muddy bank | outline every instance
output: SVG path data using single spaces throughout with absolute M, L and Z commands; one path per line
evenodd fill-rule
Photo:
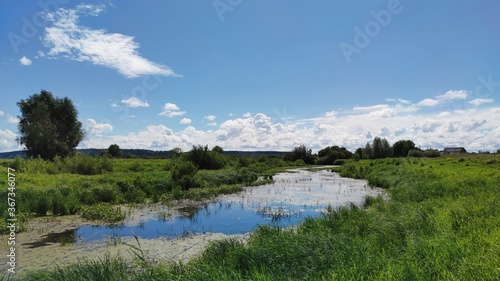
M 60 217 L 35 218 L 28 223 L 28 231 L 16 234 L 16 272 L 21 274 L 30 271 L 52 268 L 69 264 L 84 259 L 102 259 L 107 255 L 120 257 L 133 261 L 133 256 L 130 252 L 130 247 L 124 244 L 138 245 L 133 237 L 112 237 L 89 243 L 76 242 L 70 243 L 70 235 L 78 227 L 89 223 L 77 216 L 62 216 Z M 200 254 L 210 242 L 231 237 L 243 239 L 247 239 L 248 235 L 226 235 L 215 233 L 195 235 L 173 239 L 160 238 L 154 239 L 138 239 L 147 258 L 169 262 L 186 261 Z M 2 235 L 2 253 L 7 253 L 7 236 Z M 8 267 L 4 258 L 2 257 L 0 272 L 5 273 Z

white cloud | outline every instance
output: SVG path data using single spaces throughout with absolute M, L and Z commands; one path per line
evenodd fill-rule
M 8 151 L 17 150 L 21 149 L 21 148 L 16 141 L 16 134 L 9 130 L 1 130 L 0 128 L 0 151 L 4 151 L 4 152 Z
M 19 123 L 19 119 L 16 117 L 9 116 L 7 119 L 7 122 L 13 124 L 17 124 Z
M 30 66 L 32 63 L 32 61 L 25 56 L 23 56 L 19 61 L 22 65 L 26 66 Z
M 159 64 L 153 62 L 140 56 L 138 51 L 139 47 L 138 43 L 134 41 L 134 37 L 116 33 L 109 33 L 105 30 L 101 29 L 98 30 L 78 25 L 80 16 L 97 16 L 105 10 L 105 5 L 86 5 L 80 4 L 74 9 L 65 9 L 61 8 L 56 11 L 50 13 L 46 13 L 45 17 L 49 23 L 45 29 L 43 40 L 45 44 L 49 49 L 47 56 L 55 58 L 62 56 L 71 60 L 82 62 L 90 62 L 94 64 L 114 69 L 126 77 L 130 78 L 147 75 L 178 76 L 169 67 Z
M 131 97 L 128 99 L 120 101 L 125 104 L 128 107 L 134 108 L 141 107 L 149 107 L 149 105 L 147 101 L 142 101 L 139 99 L 135 97 Z
M 215 122 L 210 122 L 212 123 L 207 123 L 207 126 L 217 126 L 217 123 Z
M 386 104 L 378 104 L 378 105 L 362 107 L 354 107 L 353 110 L 355 112 L 359 112 L 371 118 L 389 118 L 394 117 L 396 113 L 395 109 L 390 106 Z
M 488 103 L 493 103 L 494 101 L 495 100 L 491 98 L 489 99 L 484 99 L 478 98 L 473 100 L 472 100 L 468 102 L 470 104 L 474 106 L 478 106 Z
M 252 113 L 248 112 L 245 113 L 241 116 L 247 118 L 248 118 L 252 116 Z
M 390 107 L 386 104 L 378 104 L 378 105 L 362 107 L 358 106 L 359 107 L 353 107 L 354 112 L 355 111 L 364 112 L 369 112 L 384 109 Z
M 182 124 L 189 124 L 193 121 L 192 120 L 188 118 L 185 118 L 181 119 L 179 123 Z
M 103 133 L 107 131 L 111 131 L 113 130 L 113 126 L 112 125 L 108 123 L 104 123 L 100 124 L 98 123 L 93 119 L 87 119 L 86 124 L 85 130 L 86 132 L 86 137 L 95 137 L 102 136 Z
M 440 102 L 434 99 L 427 98 L 417 103 L 418 106 L 432 107 L 438 105 L 439 103 Z
M 420 113 L 417 103 L 407 103 L 395 99 L 386 104 L 379 104 L 355 107 L 351 110 L 320 113 L 315 118 L 296 120 L 284 123 L 281 119 L 274 119 L 262 113 L 249 114 L 244 117 L 233 117 L 219 124 L 210 121 L 208 125 L 218 125 L 201 130 L 189 125 L 188 118 L 184 118 L 179 122 L 188 126 L 181 130 L 173 130 L 162 125 L 150 126 L 127 135 L 109 136 L 105 138 L 90 138 L 83 144 L 89 147 L 108 147 L 112 142 L 124 147 L 168 150 L 177 147 L 188 150 L 194 145 L 206 144 L 210 146 L 219 145 L 227 150 L 269 150 L 290 151 L 294 146 L 305 144 L 314 151 L 333 145 L 344 146 L 352 151 L 365 145 L 376 136 L 384 137 L 391 143 L 404 139 L 409 139 L 422 148 L 434 148 L 441 149 L 448 146 L 463 146 L 469 151 L 487 150 L 492 151 L 498 149 L 498 140 L 500 136 L 500 107 L 496 106 L 492 108 L 472 107 L 458 110 L 452 107 L 447 109 L 430 107 Z M 439 97 L 428 98 L 439 103 L 448 100 L 460 100 L 460 104 L 467 102 L 462 99 L 465 94 L 447 92 Z M 175 116 L 184 114 L 178 106 L 168 102 L 163 108 L 164 116 Z M 478 104 L 484 101 L 470 101 Z
M 325 113 L 325 117 L 329 117 L 331 118 L 336 116 L 337 115 L 337 111 L 330 111 Z
M 209 116 L 204 116 L 204 118 L 210 121 L 214 121 L 216 118 L 216 116 L 212 115 L 207 115 Z
M 0 116 L 3 116 L 4 114 L 4 112 L 2 111 L 0 111 Z
M 327 146 L 336 145 L 344 146 L 353 151 L 358 147 L 362 147 L 376 136 L 381 136 L 387 139 L 391 144 L 402 139 L 410 139 L 423 149 L 431 147 L 440 149 L 447 146 L 464 146 L 468 151 L 487 150 L 492 150 L 497 146 L 500 132 L 500 108 L 492 114 L 492 109 L 476 109 L 430 113 L 428 112 L 409 116 L 393 107 L 376 105 L 366 107 L 357 111 L 337 114 L 335 118 L 327 117 L 324 113 L 315 118 L 287 123 L 273 122 L 270 117 L 260 112 L 251 117 L 230 119 L 221 123 L 217 129 L 199 130 L 191 126 L 179 131 L 168 128 L 162 125 L 149 126 L 142 130 L 127 135 L 111 136 L 104 138 L 90 138 L 84 145 L 91 147 L 107 147 L 112 143 L 116 143 L 123 147 L 167 150 L 178 147 L 188 151 L 193 145 L 206 144 L 210 146 L 219 145 L 227 150 L 270 150 L 289 151 L 295 146 L 304 144 L 316 151 Z M 375 117 L 375 113 L 382 113 L 386 110 L 394 110 L 390 118 L 380 120 L 381 116 Z M 181 109 L 172 104 L 167 107 L 173 111 Z
M 467 91 L 463 90 L 456 90 L 454 91 L 448 91 L 444 94 L 436 97 L 438 100 L 445 101 L 459 99 L 466 99 L 468 95 Z
M 180 108 L 176 105 L 172 103 L 166 103 L 163 107 L 163 111 L 157 115 L 171 117 L 177 116 L 181 116 L 185 114 L 187 112 L 183 111 L 180 111 Z
M 466 99 L 468 95 L 468 92 L 464 90 L 451 90 L 444 93 L 446 94 L 436 96 L 435 98 L 427 98 L 417 103 L 417 106 L 433 107 L 444 103 L 459 99 Z

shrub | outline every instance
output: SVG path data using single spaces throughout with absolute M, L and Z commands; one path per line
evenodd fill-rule
M 66 200 L 58 189 L 50 189 L 47 191 L 49 195 L 50 193 L 51 200 L 51 204 L 52 214 L 55 215 L 65 215 L 69 213 L 69 212 L 68 208 L 66 204 Z
M 35 202 L 33 211 L 39 216 L 45 216 L 50 208 L 50 203 L 47 194 L 44 192 L 39 192 L 37 197 L 35 198 Z
M 111 172 L 114 170 L 113 163 L 110 158 L 104 157 L 97 158 L 80 154 L 76 154 L 75 156 L 57 160 L 57 158 L 55 161 L 59 167 L 59 171 L 66 172 L 75 174 L 86 175 L 93 175 L 100 174 L 104 172 Z
M 190 188 L 195 187 L 194 182 L 194 177 L 198 169 L 196 167 L 192 162 L 181 160 L 177 160 L 172 164 L 171 171 L 171 177 L 174 182 L 182 187 L 182 189 L 187 190 Z
M 334 161 L 333 164 L 334 165 L 341 165 L 345 164 L 345 161 L 347 160 L 343 159 L 338 159 Z
M 93 195 L 97 202 L 101 202 L 112 203 L 116 201 L 117 200 L 115 200 L 119 192 L 117 187 L 116 186 L 108 185 L 104 185 L 106 186 L 101 186 L 92 188 L 92 195 Z
M 408 157 L 413 157 L 420 158 L 424 156 L 424 154 L 421 150 L 417 149 L 413 149 L 408 152 Z
M 192 150 L 186 154 L 186 159 L 194 164 L 198 169 L 203 170 L 205 169 L 210 170 L 215 170 L 223 168 L 225 164 L 224 161 L 224 155 L 216 151 L 212 151 L 208 150 L 208 146 L 204 146 L 198 145 L 200 146 L 193 146 Z
M 424 151 L 424 156 L 426 157 L 433 158 L 440 157 L 441 155 L 439 151 L 435 149 L 428 149 Z

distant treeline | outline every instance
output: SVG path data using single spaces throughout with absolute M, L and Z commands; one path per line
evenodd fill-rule
M 168 158 L 173 154 L 172 150 L 166 151 L 156 151 L 144 149 L 121 149 L 122 154 L 121 157 L 126 158 Z M 273 151 L 224 151 L 224 154 L 228 155 L 241 156 L 256 156 L 260 155 L 273 156 L 284 156 L 287 152 Z M 20 151 L 4 152 L 0 153 L 0 159 L 9 159 L 19 157 L 23 158 L 26 157 L 25 151 L 19 150 Z M 76 149 L 76 151 L 82 154 L 95 157 L 96 156 L 100 156 L 108 150 L 104 149 L 95 149 Z

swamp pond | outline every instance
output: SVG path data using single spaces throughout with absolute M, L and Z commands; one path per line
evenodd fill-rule
M 156 204 L 139 208 L 131 208 L 122 226 L 109 226 L 97 225 L 84 221 L 77 216 L 70 218 L 59 217 L 45 218 L 43 222 L 34 222 L 27 233 L 19 233 L 18 241 L 22 243 L 19 252 L 19 264 L 21 268 L 30 270 L 44 268 L 74 262 L 83 258 L 98 258 L 106 254 L 127 255 L 130 249 L 125 243 L 136 244 L 134 234 L 138 237 L 142 248 L 150 257 L 167 261 L 187 260 L 199 254 L 210 241 L 229 237 L 246 239 L 249 233 L 262 224 L 289 227 L 297 224 L 307 217 L 318 217 L 330 206 L 334 208 L 351 203 L 358 205 L 362 204 L 366 196 L 385 195 L 382 189 L 369 187 L 366 181 L 340 177 L 337 173 L 330 172 L 331 168 L 319 169 L 295 169 L 273 176 L 274 183 L 252 187 L 245 187 L 244 191 L 235 194 L 220 196 L 210 201 L 175 204 L 172 207 Z

